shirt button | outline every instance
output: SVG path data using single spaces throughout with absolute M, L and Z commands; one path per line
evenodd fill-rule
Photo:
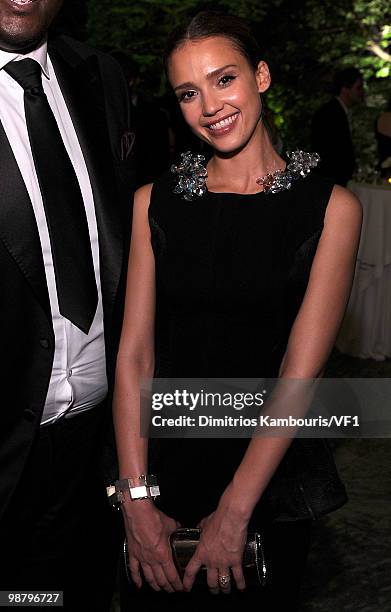
M 39 341 L 40 344 L 42 348 L 48 349 L 50 345 L 49 340 L 46 338 L 41 338 Z
M 29 409 L 25 409 L 24 412 L 24 417 L 27 421 L 31 422 L 35 420 L 35 413 L 33 410 Z

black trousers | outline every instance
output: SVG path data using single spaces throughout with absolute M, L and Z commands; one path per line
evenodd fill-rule
M 109 611 L 115 578 L 122 534 L 121 516 L 109 507 L 104 486 L 97 469 L 102 450 L 103 428 L 103 410 L 101 405 L 88 412 L 42 428 L 34 444 L 23 474 L 11 503 L 0 523 L 0 553 L 1 557 L 0 590 L 64 590 L 64 609 L 72 612 L 80 610 Z
M 121 612 L 127 612 L 131 609 L 141 609 L 145 612 L 154 612 L 160 609 L 167 609 L 171 611 L 202 612 L 211 609 L 223 612 L 234 612 L 258 610 L 264 612 L 271 612 L 275 610 L 282 610 L 286 612 L 298 611 L 300 607 L 299 598 L 300 590 L 310 543 L 311 521 L 306 520 L 294 522 L 277 522 L 261 527 L 265 540 L 265 550 L 268 554 L 271 571 L 271 579 L 269 585 L 263 588 L 249 588 L 242 592 L 232 590 L 231 594 L 227 595 L 222 594 L 212 595 L 207 588 L 196 587 L 189 593 L 176 593 L 170 594 L 163 591 L 156 592 L 145 586 L 140 590 L 128 583 L 122 567 L 121 574 Z

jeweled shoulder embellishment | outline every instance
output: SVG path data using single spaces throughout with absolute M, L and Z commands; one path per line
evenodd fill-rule
M 287 152 L 287 156 L 290 160 L 285 170 L 277 170 L 276 172 L 270 173 L 255 180 L 258 184 L 262 185 L 265 193 L 277 193 L 284 190 L 290 189 L 293 181 L 300 178 L 304 178 L 310 173 L 311 169 L 317 166 L 320 160 L 318 153 L 310 153 L 299 150 Z
M 176 194 L 180 194 L 184 200 L 191 201 L 198 197 L 202 197 L 206 193 L 207 189 L 206 185 L 207 171 L 204 164 L 205 160 L 204 156 L 200 154 L 194 154 L 190 151 L 181 154 L 181 160 L 179 164 L 171 166 L 171 172 L 178 175 L 178 181 L 173 191 Z

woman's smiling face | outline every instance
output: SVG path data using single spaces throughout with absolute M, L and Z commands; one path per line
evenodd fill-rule
M 261 61 L 256 70 L 251 66 L 248 60 L 227 37 L 214 36 L 192 41 L 187 41 L 175 50 L 171 55 L 168 62 L 168 71 L 169 79 L 177 97 L 185 119 L 195 134 L 209 144 L 217 151 L 228 154 L 242 149 L 251 139 L 260 124 L 261 106 L 260 94 L 268 89 L 271 80 L 266 63 Z

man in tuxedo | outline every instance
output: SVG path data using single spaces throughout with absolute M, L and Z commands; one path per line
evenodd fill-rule
M 312 126 L 312 150 L 320 154 L 321 161 L 316 171 L 333 180 L 344 187 L 352 177 L 355 166 L 355 159 L 351 133 L 351 109 L 364 99 L 363 79 L 361 73 L 355 68 L 347 68 L 337 73 L 334 80 L 333 89 L 335 96 L 318 110 L 313 117 Z
M 109 401 L 121 324 L 130 223 L 132 147 L 133 135 L 129 128 L 129 108 L 126 84 L 114 60 L 66 37 L 47 41 L 47 31 L 63 0 L 0 0 L 0 276 L 1 280 L 0 313 L 2 355 L 0 437 L 0 544 L 1 556 L 0 589 L 5 590 L 63 590 L 65 610 L 109 610 L 120 538 L 119 524 L 107 501 L 100 467 L 104 435 L 111 423 Z

